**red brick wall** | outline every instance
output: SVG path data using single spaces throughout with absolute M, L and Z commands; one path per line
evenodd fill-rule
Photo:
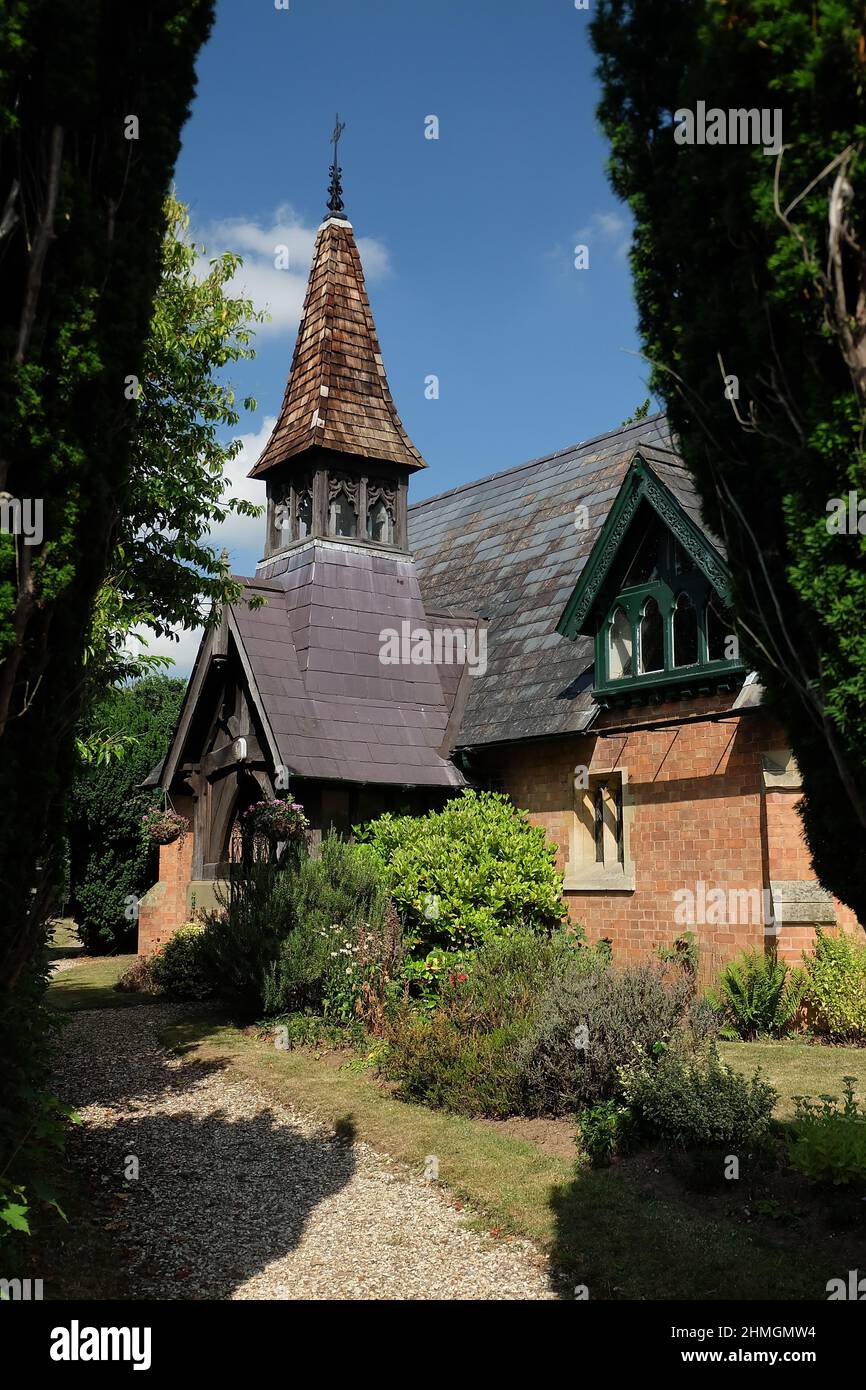
M 139 906 L 138 937 L 138 955 L 149 956 L 169 939 L 175 930 L 188 920 L 187 891 L 192 873 L 193 832 L 189 831 L 184 839 L 160 847 L 159 864 L 159 881 L 144 895 Z
M 591 939 L 612 938 L 617 959 L 638 959 L 690 928 L 702 946 L 703 972 L 708 975 L 747 946 L 760 946 L 766 938 L 759 914 L 734 913 L 747 921 L 678 925 L 676 891 L 687 887 L 697 895 L 699 879 L 710 889 L 762 891 L 775 879 L 810 880 L 814 877 L 795 807 L 800 793 L 764 789 L 761 753 L 785 746 L 785 737 L 762 710 L 687 723 L 698 706 L 662 705 L 646 712 L 606 711 L 591 736 L 575 736 L 487 751 L 480 764 L 556 843 L 558 868 L 565 869 L 569 853 L 569 830 L 572 820 L 572 780 L 575 767 L 583 764 L 592 772 L 625 768 L 634 808 L 630 831 L 630 855 L 635 868 L 634 892 L 566 891 L 570 919 L 583 925 Z M 812 928 L 784 924 L 777 939 L 780 954 L 796 958 L 812 939 Z M 722 712 L 729 696 L 702 700 L 700 712 Z M 650 725 L 674 718 L 680 721 L 665 727 L 641 727 L 617 732 L 617 726 Z

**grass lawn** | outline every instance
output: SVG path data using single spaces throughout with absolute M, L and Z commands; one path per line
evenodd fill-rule
M 83 947 L 77 932 L 74 921 L 70 918 L 56 919 L 52 929 L 50 943 L 48 949 L 48 957 L 51 962 L 81 955 Z
M 136 958 L 133 954 L 107 957 L 85 958 L 77 961 L 71 968 L 59 971 L 50 980 L 46 997 L 49 1005 L 64 1011 L 135 1006 L 154 1002 L 152 996 L 116 992 L 113 985 Z
M 719 1053 L 729 1065 L 750 1076 L 760 1066 L 764 1077 L 780 1092 L 776 1113 L 781 1120 L 794 1115 L 793 1097 L 797 1095 L 817 1096 L 824 1093 L 842 1096 L 841 1078 L 845 1075 L 856 1077 L 855 1091 L 859 1097 L 866 1097 L 866 1048 L 840 1048 L 793 1040 L 725 1043 L 719 1046 Z
M 826 1281 L 863 1262 L 863 1204 L 856 1195 L 843 1194 L 824 1211 L 822 1197 L 806 1193 L 802 1180 L 787 1174 L 771 1175 L 771 1200 L 745 1171 L 742 1181 L 716 1184 L 709 1192 L 663 1154 L 643 1153 L 605 1170 L 587 1171 L 485 1123 L 401 1103 L 368 1072 L 337 1054 L 276 1050 L 269 1041 L 204 1012 L 173 1026 L 164 1041 L 202 1060 L 219 1062 L 251 1080 L 272 1097 L 319 1116 L 330 1127 L 351 1120 L 359 1139 L 396 1158 L 420 1175 L 430 1154 L 438 1159 L 440 1180 L 456 1197 L 470 1203 L 487 1229 L 528 1236 L 545 1249 L 564 1278 L 564 1290 L 586 1283 L 591 1299 L 805 1299 L 826 1297 Z M 833 1077 L 851 1070 L 852 1049 L 819 1049 L 835 1060 Z M 757 1043 L 746 1062 L 749 1067 L 766 1045 Z M 822 1087 L 832 1073 L 822 1061 Z

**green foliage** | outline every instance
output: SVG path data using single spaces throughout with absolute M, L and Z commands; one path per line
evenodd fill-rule
M 857 943 L 844 933 L 834 937 L 817 927 L 813 951 L 803 956 L 806 979 L 805 1000 L 816 1013 L 818 1025 L 835 1041 L 860 1043 L 866 1041 L 866 947 Z
M 844 1100 L 840 1108 L 837 1096 L 820 1096 L 817 1102 L 804 1096 L 795 1097 L 796 1114 L 793 1124 L 793 1140 L 790 1151 L 790 1161 L 795 1168 L 811 1179 L 829 1181 L 836 1185 L 866 1182 L 866 1106 L 858 1105 L 854 1093 L 855 1078 L 846 1075 L 843 1079 Z
M 803 1001 L 806 981 L 801 972 L 792 970 L 773 953 L 750 948 L 723 969 L 717 991 L 708 991 L 708 998 L 724 1021 L 723 1036 L 750 1039 L 760 1036 L 780 1036 L 788 1030 L 795 1019 Z
M 384 815 L 357 831 L 358 838 L 370 846 L 386 870 L 389 889 L 404 923 L 413 957 L 422 959 L 437 950 L 447 952 L 472 950 L 498 936 L 525 931 L 549 932 L 565 918 L 560 876 L 555 869 L 555 847 L 546 843 L 543 830 L 535 826 L 502 795 L 469 791 L 449 801 L 441 811 L 418 817 Z
M 707 524 L 724 540 L 733 578 L 736 624 L 743 652 L 759 673 L 767 700 L 785 727 L 803 777 L 802 817 L 818 877 L 866 922 L 866 857 L 862 853 L 866 771 L 866 534 L 835 532 L 827 525 L 830 499 L 866 498 L 866 381 L 844 344 L 849 331 L 860 346 L 863 332 L 855 289 L 865 275 L 866 99 L 863 8 L 858 0 L 599 0 L 591 29 L 603 90 L 599 115 L 611 146 L 610 175 L 615 192 L 628 203 L 635 222 L 631 266 L 651 390 L 664 403 L 687 467 L 696 480 Z M 752 144 L 677 144 L 671 115 L 679 109 L 694 111 L 700 99 L 713 108 L 781 110 L 784 152 L 777 160 Z M 827 282 L 830 221 L 842 219 L 838 283 Z M 828 216 L 828 196 L 840 171 L 846 179 L 834 220 Z M 844 282 L 848 304 L 836 315 L 836 296 Z
M 401 1082 L 400 1094 L 405 1098 L 464 1114 L 497 1117 L 524 1112 L 525 1105 L 520 1043 L 527 1036 L 537 1004 L 555 981 L 605 968 L 596 953 L 584 945 L 579 936 L 557 931 L 549 938 L 526 932 L 492 940 L 467 957 L 464 969 L 451 969 L 439 983 L 435 1008 L 426 1013 L 404 1010 L 391 1030 L 389 1045 L 382 1064 L 387 1075 Z
M 61 869 L 65 800 L 77 764 L 76 727 L 88 693 L 83 660 L 93 605 L 118 541 L 131 471 L 132 410 L 123 382 L 143 373 L 143 350 L 158 282 L 164 203 L 194 87 L 194 64 L 213 18 L 213 0 L 160 0 L 160 4 L 106 5 L 99 0 L 14 0 L 0 13 L 0 205 L 4 209 L 3 294 L 0 298 L 0 491 L 43 503 L 41 544 L 27 545 L 22 537 L 0 536 L 0 1168 L 6 1181 L 37 1195 L 41 1155 L 59 1143 L 63 1123 L 47 1099 L 46 1016 L 39 1003 L 44 984 L 37 961 Z M 125 139 L 125 116 L 132 111 L 139 119 L 141 139 Z
M 661 1057 L 655 1066 L 643 1066 L 630 1072 L 624 1086 L 625 1097 L 637 1122 L 645 1132 L 666 1144 L 687 1148 L 709 1147 L 718 1145 L 743 1146 L 758 1143 L 769 1134 L 777 1092 L 756 1073 L 752 1078 L 746 1078 L 720 1061 L 714 1050 L 707 1055 L 690 1058 L 671 1052 Z
M 371 1034 L 382 1036 L 408 996 L 408 983 L 403 973 L 404 945 L 400 920 L 393 902 L 388 898 L 383 911 L 377 901 L 364 919 L 333 924 L 330 930 L 330 964 L 325 976 L 324 1009 L 326 1014 L 348 1023 L 357 1018 L 362 1019 Z
M 215 615 L 224 604 L 240 600 L 241 590 L 206 537 L 232 514 L 258 515 L 262 508 L 230 495 L 227 470 L 243 444 L 231 435 L 242 418 L 226 368 L 254 356 L 253 325 L 266 317 L 247 299 L 231 297 L 228 287 L 243 261 L 231 251 L 209 260 L 207 274 L 201 272 L 207 249 L 189 240 L 189 211 L 172 195 L 166 199 L 161 274 L 145 350 L 141 393 L 136 403 L 129 494 L 109 574 L 98 595 L 88 653 L 91 679 L 98 682 L 142 673 L 169 660 L 147 655 L 142 629 L 164 636 L 199 626 L 213 603 Z M 251 397 L 243 402 L 244 410 L 256 408 Z
M 635 423 L 647 418 L 650 408 L 651 402 L 648 396 L 636 409 L 633 414 L 622 421 L 622 427 Z
M 350 1013 L 374 970 L 375 941 L 384 945 L 383 925 L 388 901 L 381 865 L 372 853 L 331 833 L 323 839 L 319 855 L 310 858 L 301 844 L 286 861 L 256 860 L 236 869 L 230 879 L 223 910 L 208 914 L 202 947 L 206 968 L 215 988 L 236 1001 L 251 1015 L 272 1015 L 305 1008 L 329 1008 L 340 1017 Z
M 385 1073 L 400 1080 L 398 1095 L 403 1099 L 465 1115 L 501 1118 L 520 1112 L 519 1043 L 526 1026 L 522 1020 L 486 1031 L 464 1032 L 441 1010 L 424 1017 L 409 1015 L 395 1026 L 383 1064 Z
M 614 1099 L 621 1093 L 620 1068 L 652 1061 L 671 1047 L 687 1049 L 707 1041 L 707 1019 L 693 1007 L 690 983 L 680 972 L 665 972 L 658 966 L 649 964 L 628 968 L 598 967 L 590 971 L 556 976 L 551 981 L 534 1015 L 532 1028 L 523 1045 L 521 1063 L 526 1102 L 530 1113 L 570 1115 L 605 1099 Z
M 64 798 L 74 771 L 78 716 L 91 691 L 82 664 L 96 595 L 117 551 L 129 488 L 135 407 L 124 387 L 130 377 L 144 378 L 144 349 L 159 279 L 165 201 L 194 85 L 194 59 L 212 24 L 213 0 L 162 0 L 157 15 L 152 4 L 110 7 L 92 0 L 28 0 L 0 19 L 0 205 L 5 209 L 4 292 L 0 306 L 0 432 L 3 442 L 0 488 L 18 498 L 42 499 L 42 543 L 29 546 L 6 535 L 0 538 L 0 861 L 0 988 L 17 977 L 46 921 L 63 823 Z M 133 111 L 139 120 L 141 139 L 126 139 L 125 116 Z
M 630 1110 L 618 1102 L 607 1099 L 583 1110 L 578 1117 L 578 1141 L 582 1152 L 594 1166 L 606 1166 L 613 1157 L 626 1153 L 636 1139 L 636 1126 Z
M 688 930 L 678 935 L 670 945 L 658 945 L 655 951 L 662 964 L 679 966 L 693 983 L 696 979 L 700 961 L 700 947 L 694 932 Z
M 13 1248 L 16 1234 L 30 1235 L 33 1214 L 38 1204 L 45 1204 L 64 1216 L 55 1199 L 54 1174 L 62 1152 L 69 1122 L 75 1119 L 74 1112 L 49 1093 L 53 1051 L 61 1025 L 57 1013 L 43 1004 L 47 969 L 44 946 L 21 976 L 14 990 L 6 991 L 0 1015 L 0 1263 L 9 1274 L 20 1266 L 21 1255 Z
M 156 793 L 143 794 L 138 788 L 146 775 L 163 756 L 177 720 L 185 683 L 162 676 L 153 676 L 109 692 L 92 709 L 84 728 L 98 731 L 100 743 L 121 734 L 129 741 L 122 758 L 113 762 L 93 761 L 79 767 L 68 796 L 67 831 L 70 859 L 70 910 L 87 950 L 95 953 L 116 950 L 135 943 L 137 902 L 156 877 L 155 856 L 141 834 L 141 816 L 149 801 L 155 805 Z
M 209 975 L 203 948 L 204 929 L 196 924 L 188 924 L 175 932 L 152 960 L 151 976 L 155 985 L 171 997 L 183 1000 L 204 1000 L 213 997 L 214 988 Z
M 360 1019 L 344 1022 L 326 1018 L 318 1014 L 293 1012 L 279 1015 L 261 1022 L 258 1027 L 259 1035 L 270 1039 L 279 1050 L 289 1051 L 296 1048 L 321 1049 L 350 1049 L 361 1051 L 369 1048 L 369 1034 Z

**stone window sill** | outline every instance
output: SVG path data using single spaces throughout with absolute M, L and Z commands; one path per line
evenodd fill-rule
M 628 866 L 624 869 L 618 865 L 617 869 L 600 867 L 596 870 L 590 869 L 582 870 L 566 869 L 563 885 L 564 891 L 601 892 L 634 892 L 636 888 L 634 866 Z

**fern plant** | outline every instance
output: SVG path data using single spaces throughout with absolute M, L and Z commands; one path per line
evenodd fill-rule
M 750 1039 L 760 1036 L 779 1036 L 790 1027 L 803 1001 L 806 983 L 802 972 L 790 969 L 786 963 L 779 961 L 775 952 L 765 953 L 751 948 L 726 966 L 720 978 L 718 989 L 707 993 L 708 1000 L 724 1020 L 721 1030 L 722 1037 Z

